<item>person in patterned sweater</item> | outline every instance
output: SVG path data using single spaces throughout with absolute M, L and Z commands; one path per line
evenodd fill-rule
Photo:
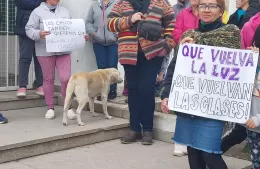
M 152 145 L 152 140 L 153 118 L 155 107 L 155 99 L 154 97 L 156 78 L 164 57 L 167 56 L 175 45 L 172 35 L 172 32 L 174 28 L 174 18 L 175 20 L 173 9 L 168 0 L 118 0 L 108 17 L 108 29 L 112 32 L 118 32 L 118 48 L 119 62 L 123 65 L 128 85 L 128 102 L 130 114 L 130 125 L 131 131 L 122 138 L 121 142 L 126 144 L 135 142 L 138 140 L 142 140 L 142 144 L 147 145 Z

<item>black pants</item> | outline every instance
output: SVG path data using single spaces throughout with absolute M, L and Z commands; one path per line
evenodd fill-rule
M 190 169 L 206 169 L 206 166 L 208 166 L 208 169 L 228 169 L 227 166 L 224 161 L 221 155 L 219 154 L 208 153 L 203 151 L 199 150 L 189 147 L 187 148 L 188 152 L 188 157 L 189 161 Z
M 162 57 L 157 57 L 150 60 L 146 59 L 143 52 L 138 53 L 137 65 L 124 65 L 125 72 L 128 88 L 128 102 L 130 114 L 130 126 L 132 131 L 141 132 L 141 124 L 144 132 L 145 131 L 151 132 L 153 128 L 153 119 L 155 107 L 155 99 L 154 95 L 157 73 L 161 66 L 163 59 Z
M 234 128 L 230 134 L 226 136 L 222 139 L 222 143 L 221 148 L 224 153 L 230 149 L 232 147 L 237 144 L 239 144 L 243 142 L 247 137 L 247 133 L 246 128 L 238 124 L 236 124 Z
M 19 64 L 19 86 L 22 87 L 27 87 L 28 83 L 28 76 L 30 65 L 33 57 L 34 61 L 34 66 L 36 82 L 36 86 L 37 88 L 43 85 L 43 77 L 41 67 L 35 54 L 35 50 L 34 41 L 30 39 L 26 36 L 19 36 L 20 55 Z

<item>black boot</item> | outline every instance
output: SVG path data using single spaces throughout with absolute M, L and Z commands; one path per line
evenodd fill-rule
M 114 91 L 110 91 L 108 95 L 108 100 L 113 100 L 117 97 L 117 93 Z
M 126 144 L 130 144 L 140 140 L 142 140 L 142 136 L 141 132 L 130 131 L 129 133 L 122 138 L 121 139 L 121 143 Z
M 144 131 L 143 134 L 142 144 L 145 145 L 152 145 L 153 143 L 152 136 L 152 132 L 148 132 Z

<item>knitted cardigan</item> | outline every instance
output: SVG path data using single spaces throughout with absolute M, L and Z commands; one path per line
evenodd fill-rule
M 150 41 L 144 38 L 138 36 L 138 32 L 132 32 L 129 30 L 133 25 L 131 22 L 131 16 L 135 13 L 133 8 L 128 0 L 119 0 L 114 6 L 111 12 L 108 17 L 108 29 L 112 32 L 118 32 L 118 48 L 119 62 L 122 64 L 127 64 L 136 65 L 137 61 L 138 45 L 138 40 L 145 55 L 148 60 L 158 56 L 165 56 L 169 54 L 172 49 L 175 45 L 173 39 L 172 34 L 174 27 L 174 13 L 170 3 L 166 0 L 152 0 L 148 9 L 147 14 L 146 20 L 147 20 L 161 24 L 164 29 L 162 33 L 162 38 L 157 41 Z

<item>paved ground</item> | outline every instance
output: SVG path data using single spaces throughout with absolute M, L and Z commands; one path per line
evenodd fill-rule
M 189 169 L 187 161 L 187 157 L 179 158 L 172 156 L 173 145 L 166 143 L 158 141 L 157 140 L 153 146 L 144 146 L 139 143 L 134 144 L 130 145 L 123 145 L 119 143 L 119 140 L 111 141 L 68 150 L 26 159 L 15 162 L 0 164 L 0 169 Z M 241 169 L 246 167 L 250 165 L 250 162 L 227 157 L 225 157 L 225 161 L 227 162 L 229 169 Z

